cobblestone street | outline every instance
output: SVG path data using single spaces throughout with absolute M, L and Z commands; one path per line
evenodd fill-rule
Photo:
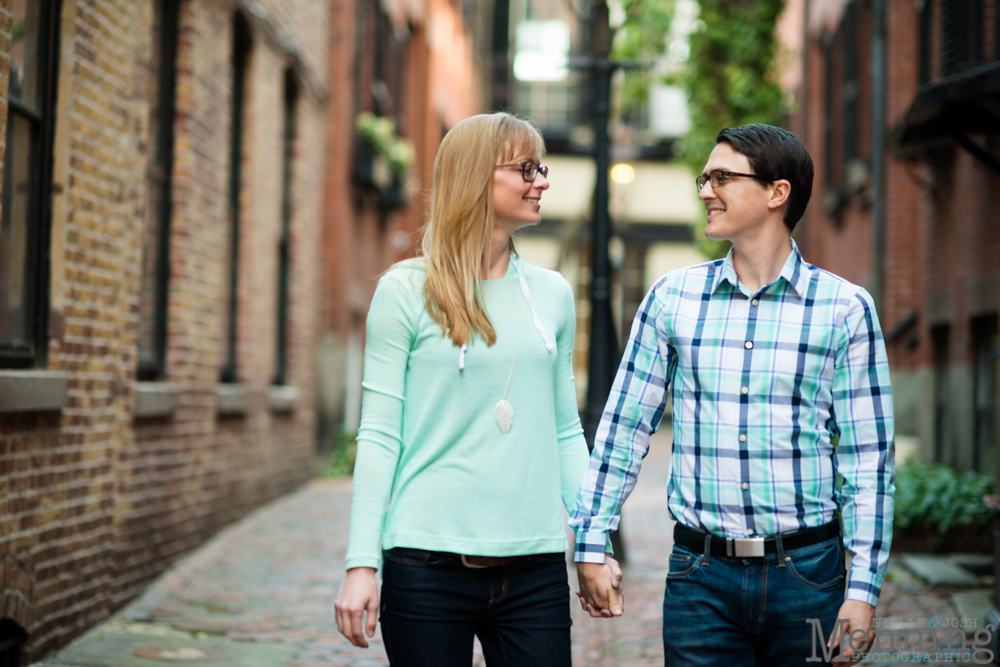
M 171 569 L 130 606 L 68 647 L 34 667 L 136 667 L 169 664 L 231 664 L 243 667 L 374 667 L 388 664 L 379 635 L 368 650 L 353 648 L 336 630 L 333 601 L 342 580 L 351 488 L 351 480 L 316 480 L 294 493 L 272 503 L 220 533 L 215 539 Z M 628 503 L 623 525 L 630 561 L 625 570 L 626 614 L 615 620 L 592 619 L 574 606 L 573 648 L 575 665 L 589 667 L 650 667 L 663 664 L 661 638 L 661 602 L 671 542 L 671 526 L 664 504 L 669 455 L 669 433 L 656 436 L 636 488 Z M 878 615 L 895 618 L 954 617 L 949 589 L 930 589 L 895 563 Z M 575 573 L 570 568 L 570 581 L 575 590 Z M 476 665 L 483 664 L 477 649 Z

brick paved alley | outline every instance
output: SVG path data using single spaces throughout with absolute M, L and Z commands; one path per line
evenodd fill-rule
M 294 493 L 272 503 L 229 528 L 166 573 L 133 604 L 67 648 L 34 667 L 138 667 L 168 664 L 231 664 L 243 667 L 371 667 L 387 665 L 379 635 L 367 651 L 350 646 L 336 631 L 333 600 L 342 580 L 351 487 L 350 480 L 316 480 Z M 671 526 L 664 503 L 669 456 L 669 428 L 654 439 L 636 489 L 626 507 L 624 526 L 630 562 L 625 571 L 626 615 L 614 620 L 592 619 L 574 606 L 573 665 L 588 667 L 651 667 L 664 664 L 660 637 L 662 592 L 671 544 Z M 955 615 L 948 602 L 952 590 L 931 590 L 894 564 L 895 574 L 886 589 L 879 615 L 898 618 Z M 575 591 L 575 573 L 570 569 L 570 579 Z M 484 664 L 477 650 L 476 666 Z

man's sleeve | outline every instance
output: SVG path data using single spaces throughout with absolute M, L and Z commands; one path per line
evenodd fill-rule
M 863 290 L 853 298 L 842 328 L 835 360 L 833 395 L 835 420 L 841 434 L 836 453 L 837 469 L 842 478 L 841 495 L 845 546 L 852 556 L 847 598 L 877 604 L 888 560 L 892 533 L 894 485 L 894 425 L 889 367 L 883 338 L 871 296 Z
M 648 450 L 650 434 L 656 431 L 663 415 L 667 395 L 668 373 L 672 363 L 671 349 L 658 321 L 660 310 L 655 286 L 646 296 L 634 320 L 631 333 L 596 435 L 588 469 L 570 518 L 570 525 L 576 533 L 575 561 L 580 562 L 604 563 L 609 533 L 617 529 L 622 505 L 634 487 L 642 460 Z

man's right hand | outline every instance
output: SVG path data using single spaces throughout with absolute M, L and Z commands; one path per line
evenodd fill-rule
M 376 629 L 378 605 L 378 591 L 375 575 L 375 569 L 366 567 L 348 569 L 346 578 L 335 600 L 336 620 L 338 630 L 355 646 L 365 648 L 369 646 L 366 636 L 373 637 Z M 367 612 L 367 618 L 363 619 L 364 612 Z
M 592 618 L 608 618 L 621 616 L 624 611 L 624 594 L 621 587 L 622 572 L 617 561 L 608 555 L 604 564 L 576 562 L 579 585 L 578 595 L 584 610 L 589 612 Z

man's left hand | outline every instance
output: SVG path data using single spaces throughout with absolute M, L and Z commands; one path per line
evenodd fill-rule
M 875 607 L 865 602 L 849 599 L 843 603 L 837 615 L 837 620 L 847 620 L 839 634 L 836 624 L 827 643 L 827 647 L 831 649 L 841 645 L 842 636 L 846 638 L 841 649 L 841 655 L 833 660 L 834 663 L 851 663 L 858 662 L 869 649 L 874 639 L 873 627 L 874 623 Z M 862 643 L 862 630 L 865 637 Z

